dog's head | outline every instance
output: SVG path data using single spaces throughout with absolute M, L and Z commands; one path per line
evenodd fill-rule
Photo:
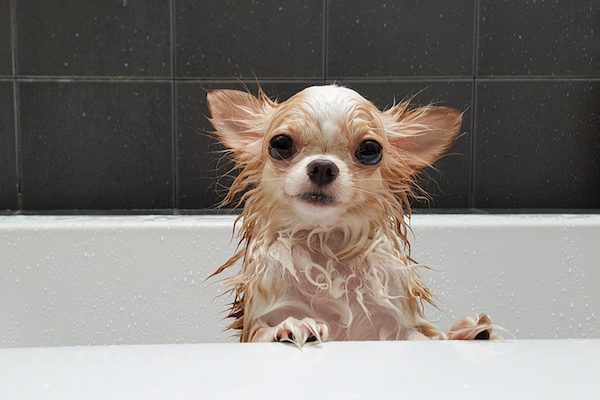
M 400 103 L 385 111 L 381 111 L 355 91 L 335 85 L 306 88 L 281 104 L 272 101 L 260 90 L 258 98 L 245 92 L 230 90 L 214 90 L 208 93 L 208 102 L 212 123 L 220 140 L 232 153 L 237 165 L 241 170 L 232 187 L 226 201 L 232 200 L 237 193 L 252 188 L 245 198 L 247 202 L 256 196 L 265 213 L 276 209 L 292 223 L 308 225 L 334 225 L 342 219 L 380 217 L 391 210 L 407 206 L 407 197 L 412 193 L 411 186 L 418 171 L 438 159 L 454 141 L 460 129 L 462 113 L 449 107 L 432 106 L 410 109 L 408 102 Z

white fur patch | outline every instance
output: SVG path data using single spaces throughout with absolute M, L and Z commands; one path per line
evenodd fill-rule
M 339 134 L 338 127 L 338 122 L 340 117 L 348 115 L 354 106 L 359 102 L 366 101 L 361 95 L 354 91 L 344 87 L 332 85 L 326 86 L 315 86 L 304 89 L 301 93 L 305 99 L 306 102 L 313 112 L 310 114 L 318 120 L 322 130 L 323 135 L 328 138 L 333 138 Z
M 346 205 L 352 200 L 352 183 L 350 177 L 350 172 L 345 162 L 334 155 L 326 154 L 319 154 L 305 157 L 296 163 L 286 175 L 284 186 L 284 190 L 287 195 L 293 198 L 294 206 L 296 210 L 304 219 L 308 224 L 327 225 L 333 224 L 343 213 L 346 209 Z M 295 198 L 305 192 L 313 191 L 314 189 L 307 173 L 307 167 L 309 163 L 317 159 L 328 160 L 334 163 L 339 168 L 339 173 L 335 180 L 324 190 L 335 199 L 335 204 L 328 206 L 318 206 L 312 205 L 302 200 Z
M 260 264 L 265 266 L 261 272 L 254 272 L 252 277 L 263 288 L 276 287 L 282 291 L 278 296 L 265 297 L 257 292 L 251 307 L 246 309 L 247 316 L 273 326 L 288 317 L 308 316 L 317 321 L 326 321 L 333 340 L 395 340 L 408 338 L 415 326 L 425 321 L 407 311 L 406 301 L 409 297 L 406 289 L 409 276 L 416 266 L 408 266 L 391 241 L 384 236 L 377 237 L 374 242 L 378 244 L 360 257 L 340 262 L 326 255 L 331 251 L 330 246 L 337 246 L 345 241 L 344 235 L 335 234 L 323 229 L 314 236 L 310 235 L 304 238 L 281 232 L 277 241 L 270 246 L 267 257 L 261 260 Z

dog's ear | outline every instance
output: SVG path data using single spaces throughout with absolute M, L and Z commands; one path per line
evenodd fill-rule
M 453 145 L 459 133 L 462 121 L 462 113 L 454 108 L 439 106 L 426 106 L 409 110 L 409 102 L 403 102 L 384 112 L 384 123 L 387 137 L 391 144 L 403 153 L 405 161 L 413 168 L 417 170 L 432 164 L 442 156 L 446 150 Z
M 213 90 L 208 92 L 207 98 L 209 111 L 211 115 L 210 121 L 216 130 L 216 135 L 223 144 L 237 153 L 243 153 L 256 156 L 260 154 L 261 142 L 266 126 L 267 117 L 277 105 L 260 90 L 258 98 L 248 93 L 236 90 Z

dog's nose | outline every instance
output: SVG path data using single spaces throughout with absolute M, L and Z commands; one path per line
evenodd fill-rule
M 334 162 L 326 160 L 319 159 L 321 160 L 314 160 L 307 165 L 307 173 L 311 181 L 315 184 L 320 187 L 325 186 L 329 184 L 336 178 L 339 173 L 339 169 Z

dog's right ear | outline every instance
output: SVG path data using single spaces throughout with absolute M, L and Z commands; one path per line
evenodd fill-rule
M 246 92 L 235 90 L 213 90 L 208 92 L 207 98 L 209 111 L 211 115 L 210 121 L 216 130 L 216 134 L 221 142 L 236 153 L 248 156 L 258 156 L 261 151 L 261 141 L 266 129 L 268 118 L 275 108 L 276 103 L 272 101 L 260 90 L 258 98 Z

